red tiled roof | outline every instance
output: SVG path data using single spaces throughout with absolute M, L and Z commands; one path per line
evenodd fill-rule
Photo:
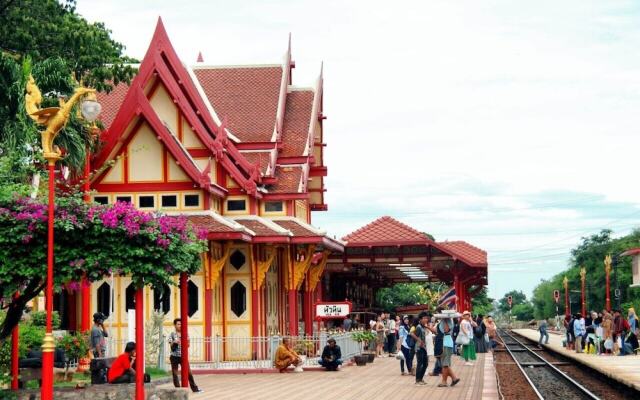
M 298 193 L 302 175 L 302 166 L 276 166 L 275 173 L 276 183 L 267 187 L 269 193 Z
M 258 236 L 289 236 L 284 233 L 275 230 L 268 226 L 262 222 L 256 219 L 243 219 L 235 218 L 234 221 L 244 226 L 254 232 Z
M 97 101 L 101 104 L 102 110 L 99 119 L 104 126 L 104 130 L 108 129 L 115 118 L 117 113 L 125 98 L 129 87 L 125 82 L 121 82 L 112 89 L 110 93 L 98 92 L 97 95 Z
M 241 153 L 249 163 L 254 164 L 258 164 L 260 171 L 262 175 L 266 175 L 266 171 L 271 159 L 271 152 L 263 151 L 242 151 Z
M 221 119 L 226 117 L 229 130 L 243 142 L 267 142 L 271 141 L 275 125 L 282 78 L 282 68 L 278 66 L 271 67 L 240 67 L 194 68 L 194 72 L 212 106 Z
M 445 242 L 437 242 L 437 246 L 441 248 L 465 262 L 473 266 L 487 266 L 487 252 L 464 241 L 447 241 Z
M 409 242 L 416 243 L 423 243 L 426 245 L 430 240 L 425 234 L 388 216 L 384 216 L 376 220 L 344 237 L 342 240 L 347 242 L 350 245 L 384 243 L 396 243 L 400 244 Z
M 308 145 L 309 127 L 314 97 L 313 91 L 309 90 L 300 91 L 296 90 L 287 94 L 284 118 L 284 123 L 282 135 L 282 149 L 279 155 L 284 157 L 301 156 Z
M 212 233 L 219 233 L 236 232 L 233 228 L 218 221 L 212 217 L 207 215 L 188 215 L 187 218 L 190 222 L 198 228 L 207 230 L 207 232 Z
M 634 256 L 638 254 L 640 254 L 640 248 L 632 248 L 622 253 L 621 256 Z
M 294 236 L 299 237 L 313 237 L 324 236 L 310 230 L 294 220 L 274 220 L 273 222 L 286 229 L 293 233 Z

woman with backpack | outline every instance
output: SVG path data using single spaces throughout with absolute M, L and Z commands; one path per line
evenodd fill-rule
M 410 334 L 410 319 L 408 316 L 404 316 L 399 328 L 398 332 L 399 336 L 400 350 L 402 354 L 402 358 L 400 358 L 400 363 L 401 375 L 406 375 L 404 366 L 406 362 L 407 369 L 407 373 L 411 375 L 413 364 L 413 360 L 414 354 L 412 350 L 415 344 L 415 340 Z
M 485 341 L 486 327 L 484 322 L 483 315 L 479 314 L 476 319 L 477 328 L 476 326 L 474 329 L 475 345 L 475 349 L 476 353 L 487 353 L 487 341 Z

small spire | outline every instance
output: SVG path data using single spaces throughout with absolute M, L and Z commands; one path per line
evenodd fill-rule
M 200 63 L 204 62 L 203 56 L 201 51 L 200 50 L 197 57 L 197 61 L 196 62 Z

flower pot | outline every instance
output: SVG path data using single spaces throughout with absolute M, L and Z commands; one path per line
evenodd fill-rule
M 84 372 L 89 370 L 90 362 L 90 358 L 86 357 L 81 357 L 83 358 L 79 358 L 78 363 L 76 370 L 76 372 Z
M 364 354 L 367 358 L 369 363 L 371 363 L 375 361 L 376 355 L 377 354 L 373 353 L 369 352 L 370 353 L 364 353 Z
M 354 360 L 357 366 L 365 366 L 367 362 L 368 358 L 367 356 L 363 355 L 356 355 L 355 357 L 354 355 Z

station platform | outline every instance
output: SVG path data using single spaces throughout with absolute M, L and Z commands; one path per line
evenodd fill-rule
M 570 358 L 595 370 L 603 374 L 608 377 L 634 389 L 640 390 L 640 356 L 634 355 L 621 356 L 605 355 L 598 355 L 582 353 L 577 353 L 572 350 L 568 350 L 561 345 L 565 335 L 553 335 L 549 334 L 549 343 L 543 346 L 565 357 Z M 529 329 L 514 329 L 513 332 L 537 342 L 539 338 L 539 334 L 537 330 Z
M 440 377 L 425 376 L 426 386 L 415 386 L 415 377 L 408 375 L 400 376 L 399 361 L 392 357 L 377 358 L 373 363 L 362 367 L 354 366 L 347 366 L 336 372 L 316 371 L 306 371 L 302 373 L 199 375 L 194 376 L 198 385 L 205 393 L 191 393 L 189 399 L 236 399 L 240 397 L 253 400 L 281 398 L 296 399 L 334 399 L 355 400 L 379 398 L 400 398 L 404 399 L 425 398 L 432 400 L 471 400 L 476 399 L 495 400 L 499 399 L 492 353 L 478 354 L 478 359 L 473 366 L 464 366 L 464 361 L 459 357 L 453 356 L 453 369 L 461 380 L 455 387 L 437 388 Z M 435 360 L 430 356 L 428 372 L 432 370 Z

